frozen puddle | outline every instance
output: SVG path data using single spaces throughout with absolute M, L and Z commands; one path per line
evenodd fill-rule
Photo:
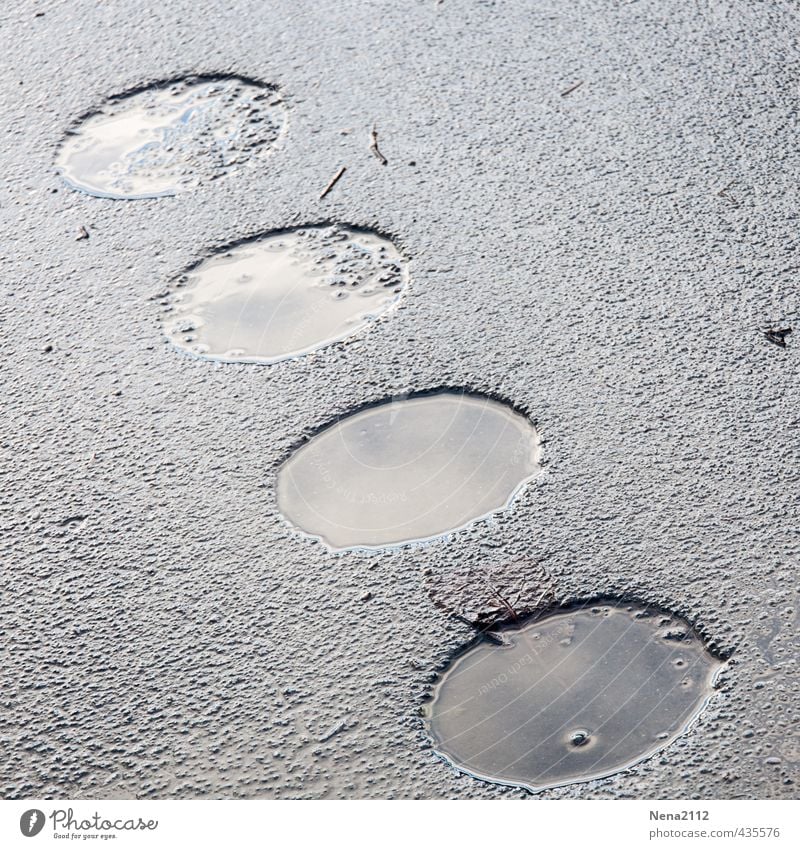
M 278 509 L 297 529 L 323 540 L 331 549 L 376 548 L 429 539 L 460 528 L 505 508 L 518 490 L 538 472 L 539 438 L 529 420 L 504 405 L 485 397 L 451 392 L 440 393 L 386 402 L 346 417 L 317 435 L 297 451 L 279 471 L 277 485 Z
M 437 752 L 457 767 L 486 780 L 537 790 L 611 775 L 654 754 L 683 733 L 705 705 L 721 663 L 708 653 L 698 636 L 681 620 L 640 606 L 604 605 L 558 612 L 515 630 L 504 631 L 508 646 L 481 641 L 456 658 L 440 678 L 431 701 L 425 706 L 426 722 Z
M 178 346 L 201 356 L 221 361 L 271 363 L 313 351 L 356 333 L 396 303 L 407 281 L 406 264 L 391 241 L 372 232 L 332 225 L 278 232 L 234 247 L 199 263 L 183 277 L 165 316 L 165 333 Z
M 192 78 L 156 86 L 111 98 L 102 109 L 86 118 L 67 137 L 55 162 L 68 185 L 96 196 L 124 199 L 150 198 L 176 194 L 228 172 L 244 163 L 273 144 L 282 132 L 286 119 L 285 108 L 274 88 L 232 78 Z

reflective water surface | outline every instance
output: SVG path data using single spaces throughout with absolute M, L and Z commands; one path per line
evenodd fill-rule
M 172 195 L 227 173 L 276 141 L 285 124 L 285 108 L 276 92 L 268 87 L 234 78 L 204 79 L 189 78 L 110 99 L 100 111 L 86 118 L 65 140 L 55 162 L 66 182 L 74 188 L 99 196 L 123 199 L 138 199 Z
M 450 762 L 477 777 L 536 790 L 610 775 L 634 764 L 663 748 L 684 732 L 708 700 L 721 663 L 708 652 L 695 632 L 681 619 L 642 606 L 610 603 L 558 612 L 516 629 L 502 631 L 507 646 L 481 641 L 456 658 L 440 677 L 432 701 L 425 705 L 426 722 L 436 750 Z
M 164 318 L 165 334 L 178 346 L 202 357 L 225 361 L 271 363 L 313 351 L 354 334 L 396 303 L 407 281 L 406 263 L 392 242 L 376 233 L 335 225 L 281 231 L 239 245 L 200 263 L 184 276 L 170 301 Z
M 389 401 L 345 417 L 303 445 L 280 469 L 277 485 L 278 505 L 283 515 L 299 530 L 321 539 L 331 548 L 377 548 L 432 538 L 463 527 L 506 507 L 521 487 L 539 472 L 539 438 L 530 421 L 507 406 L 483 396 L 442 392 L 435 394 Z

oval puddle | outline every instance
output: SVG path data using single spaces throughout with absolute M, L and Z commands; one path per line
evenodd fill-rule
M 184 276 L 165 316 L 165 333 L 175 345 L 197 355 L 219 361 L 272 363 L 314 351 L 357 332 L 396 304 L 408 280 L 407 265 L 392 242 L 372 232 L 336 225 L 324 225 L 283 231 L 245 242 L 199 263 Z
M 385 402 L 341 419 L 302 446 L 280 469 L 276 483 L 279 510 L 296 529 L 321 540 L 332 549 L 361 548 L 372 549 L 431 539 L 464 527 L 507 507 L 520 488 L 539 472 L 539 438 L 530 421 L 507 406 L 483 396 L 442 392 Z
M 119 199 L 140 199 L 173 195 L 226 173 L 245 163 L 277 140 L 286 123 L 286 109 L 274 88 L 234 77 L 184 79 L 150 87 L 110 98 L 101 110 L 87 117 L 66 137 L 55 162 L 65 181 L 72 187 L 96 196 Z
M 722 664 L 707 651 L 697 634 L 682 619 L 638 605 L 604 604 L 557 612 L 513 630 L 503 630 L 504 646 L 481 640 L 454 659 L 439 679 L 431 701 L 424 708 L 425 721 L 437 752 L 453 765 L 483 780 L 518 786 L 534 791 L 605 777 L 621 771 L 660 751 L 686 730 L 706 704 Z

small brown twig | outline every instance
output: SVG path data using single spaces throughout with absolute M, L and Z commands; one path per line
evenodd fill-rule
M 379 149 L 378 144 L 378 135 L 376 127 L 373 125 L 370 136 L 371 139 L 370 144 L 370 149 L 373 154 L 379 161 L 384 166 L 388 164 L 388 161 Z
M 561 96 L 564 97 L 570 94 L 579 88 L 584 84 L 584 80 L 580 80 L 565 90 L 561 92 Z
M 489 580 L 485 579 L 486 583 L 490 589 L 509 613 L 511 617 L 514 621 L 518 621 L 518 617 L 516 612 L 509 602 Z
M 324 199 L 336 184 L 345 172 L 347 170 L 346 166 L 342 166 L 329 183 L 323 191 L 320 196 L 320 200 Z
M 513 600 L 509 602 L 510 606 L 516 611 L 517 606 L 522 598 L 527 588 L 527 583 L 523 583 Z
M 739 201 L 734 197 L 728 193 L 728 189 L 735 185 L 735 181 L 730 183 L 718 192 L 718 196 L 726 200 L 732 204 L 736 207 L 739 207 L 740 205 Z

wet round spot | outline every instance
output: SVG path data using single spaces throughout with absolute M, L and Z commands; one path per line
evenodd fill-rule
M 432 700 L 425 705 L 425 721 L 437 752 L 453 765 L 485 780 L 524 787 L 532 791 L 607 776 L 629 767 L 664 748 L 687 729 L 709 699 L 721 662 L 713 657 L 689 626 L 674 616 L 668 626 L 679 626 L 686 636 L 678 645 L 655 619 L 641 616 L 642 608 L 611 603 L 601 609 L 581 608 L 559 611 L 522 627 L 503 631 L 504 646 L 481 640 L 454 659 L 437 682 Z M 678 657 L 684 662 L 676 668 Z
M 138 199 L 173 195 L 230 172 L 267 150 L 279 137 L 286 123 L 286 109 L 274 88 L 232 77 L 218 78 L 190 78 L 158 85 L 110 98 L 100 110 L 86 118 L 68 135 L 59 152 L 56 164 L 66 182 L 72 187 L 97 196 L 122 199 Z
M 192 267 L 178 282 L 173 297 L 169 300 L 164 322 L 165 334 L 179 347 L 205 358 L 230 362 L 272 363 L 311 352 L 358 332 L 396 304 L 408 280 L 407 265 L 392 242 L 374 232 L 330 224 L 277 232 L 224 250 Z
M 503 404 L 482 396 L 449 392 L 389 401 L 353 414 L 323 431 L 298 450 L 279 470 L 276 493 L 281 512 L 296 529 L 322 540 L 332 549 L 381 547 L 430 539 L 461 528 L 506 507 L 520 488 L 538 472 L 539 438 L 529 420 Z

